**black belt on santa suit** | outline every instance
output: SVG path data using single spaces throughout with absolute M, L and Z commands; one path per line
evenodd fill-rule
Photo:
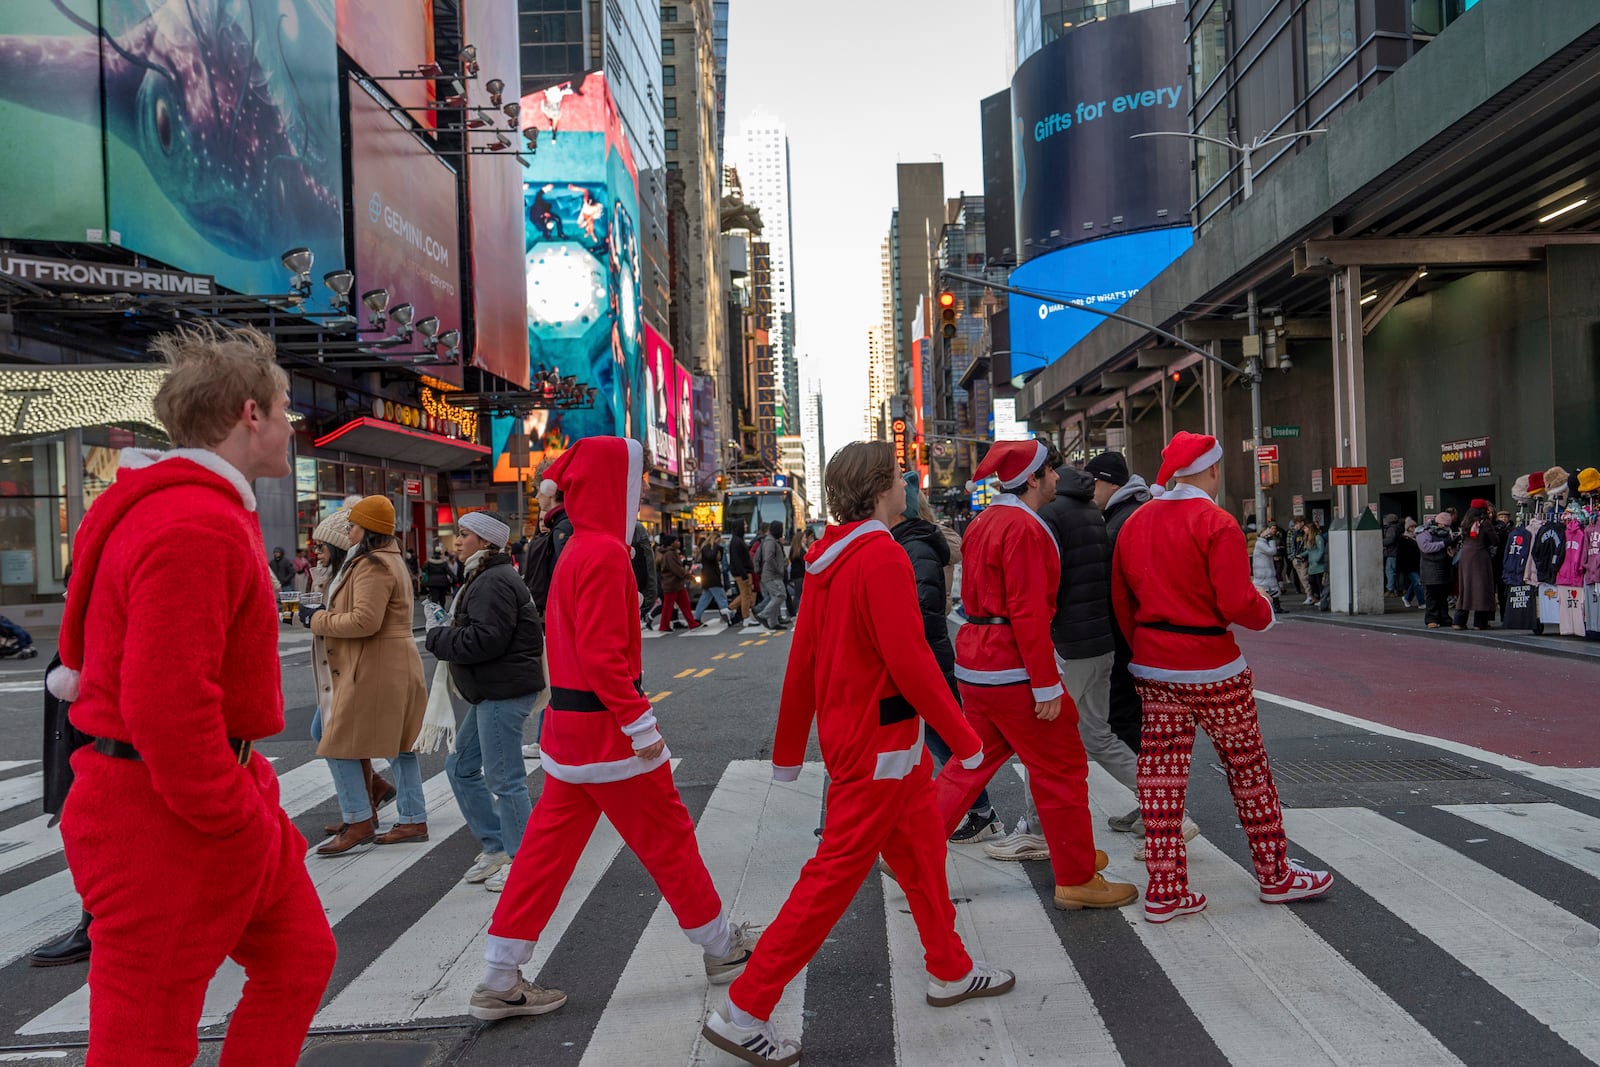
M 550 709 L 560 711 L 594 713 L 603 712 L 608 710 L 600 696 L 592 691 L 556 686 L 552 686 L 550 692 Z M 642 679 L 635 679 L 632 684 L 638 695 L 643 696 Z
M 1137 624 L 1143 627 L 1160 631 L 1192 636 L 1222 636 L 1228 634 L 1228 629 L 1224 627 L 1200 627 L 1188 626 L 1162 621 Z
M 1003 617 L 966 616 L 965 621 L 970 624 L 984 626 L 993 626 L 1010 625 L 1011 619 Z
M 94 750 L 104 755 L 115 758 L 135 761 L 139 761 L 143 758 L 132 744 L 118 740 L 96 737 L 91 743 Z M 237 762 L 242 766 L 248 765 L 254 742 L 250 740 L 229 737 L 229 745 L 236 754 Z

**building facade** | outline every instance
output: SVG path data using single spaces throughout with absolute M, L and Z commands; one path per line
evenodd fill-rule
M 898 394 L 912 395 L 912 345 L 919 336 L 913 324 L 921 304 L 933 290 L 931 255 L 944 221 L 945 204 L 942 162 L 897 164 L 897 206 L 891 220 L 891 267 L 894 275 L 896 327 L 896 386 Z
M 743 186 L 744 199 L 761 211 L 763 238 L 771 250 L 772 286 L 772 320 L 768 328 L 777 370 L 776 393 L 777 415 L 783 434 L 800 434 L 800 410 L 799 371 L 795 343 L 795 314 L 789 144 L 784 123 L 770 116 L 754 115 L 742 120 L 734 152 Z
M 1012 72 L 1024 61 L 1043 47 L 1083 24 L 1154 7 L 1175 4 L 1180 0 L 1011 0 L 1012 34 L 1007 43 Z M 1312 0 L 1312 6 L 1316 6 L 1317 0 Z

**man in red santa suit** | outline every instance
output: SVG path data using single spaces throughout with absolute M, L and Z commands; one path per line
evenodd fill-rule
M 489 928 L 485 978 L 470 997 L 469 1014 L 488 1020 L 555 1011 L 567 1001 L 564 992 L 539 988 L 521 975 L 603 813 L 654 879 L 689 940 L 703 948 L 706 975 L 716 985 L 733 981 L 747 964 L 755 938 L 748 925 L 731 926 L 698 849 L 693 823 L 673 783 L 668 751 L 641 683 L 640 595 L 629 555 L 642 482 L 642 446 L 634 439 L 591 436 L 568 449 L 547 472 L 547 496 L 561 489 L 572 530 L 551 579 L 545 624 L 551 696 L 538 745 L 546 779 L 523 838 L 542 843 L 517 855 Z
M 1060 558 L 1055 536 L 1037 510 L 1054 496 L 1057 477 L 1050 450 L 1042 441 L 996 441 L 975 474 L 978 481 L 995 475 L 1003 491 L 969 527 L 963 541 L 962 602 L 968 619 L 958 632 L 956 673 L 966 716 L 982 743 L 984 759 L 976 769 L 947 763 L 937 781 L 937 800 L 947 833 L 953 832 L 978 794 L 1014 752 L 1024 764 L 1055 878 L 1054 904 L 1061 910 L 1122 907 L 1138 899 L 1136 886 L 1104 880 L 1105 854 L 1094 848 L 1087 784 L 1087 758 L 1078 730 L 1076 707 L 1064 695 L 1050 632 L 1059 582 Z
M 192 328 L 161 336 L 150 346 L 171 368 L 153 403 L 176 448 L 168 453 L 124 448 L 117 478 L 88 511 L 73 544 L 74 575 L 58 640 L 62 665 L 49 674 L 49 689 L 70 702 L 72 724 L 95 739 L 71 757 L 76 779 L 61 818 L 65 853 L 84 908 L 94 915 L 88 1054 L 89 1067 L 160 1067 L 191 1064 L 198 1054 L 197 1030 L 209 981 L 227 957 L 242 964 L 248 978 L 221 1051 L 223 1067 L 292 1067 L 336 959 L 334 939 L 304 864 L 306 842 L 279 805 L 279 780 L 252 743 L 284 728 L 275 593 L 255 506 L 254 480 L 289 476 L 288 382 L 269 339 L 255 331 Z
M 1204 728 L 1224 764 L 1238 815 L 1248 839 L 1263 902 L 1282 903 L 1319 896 L 1332 885 L 1332 876 L 1288 858 L 1279 800 L 1260 734 L 1251 672 L 1228 628 L 1233 624 L 1264 631 L 1276 622 L 1270 601 L 1253 584 L 1241 527 L 1214 500 L 1220 486 L 1222 449 L 1213 437 L 1180 431 L 1165 448 L 1152 503 L 1134 512 L 1121 530 L 1114 559 L 1112 596 L 1117 620 L 1133 648 L 1130 668 L 1145 711 L 1137 774 L 1139 800 L 1146 832 L 1146 920 L 1159 923 L 1205 910 L 1206 898 L 1188 888 L 1182 821 L 1196 725 Z M 1176 477 L 1176 489 L 1163 488 Z
M 742 976 L 730 987 L 727 1006 L 711 1012 L 701 1032 L 710 1042 L 750 1064 L 784 1066 L 800 1059 L 800 1045 L 777 1037 L 769 1021 L 786 985 L 807 965 L 845 911 L 881 854 L 894 868 L 924 945 L 929 1004 L 942 1007 L 1010 991 L 1016 982 L 1012 973 L 971 960 L 954 928 L 955 913 L 946 885 L 946 836 L 932 798 L 930 757 L 923 746 L 925 720 L 973 767 L 983 758 L 978 739 L 963 718 L 924 636 L 911 562 L 887 527 L 904 510 L 906 491 L 889 442 L 858 442 L 845 446 L 828 464 L 824 486 L 837 521 L 807 555 L 806 612 L 800 614 L 785 677 L 772 759 L 775 781 L 793 781 L 799 777 L 814 717 L 830 783 L 822 842 L 772 924 L 766 930 Z

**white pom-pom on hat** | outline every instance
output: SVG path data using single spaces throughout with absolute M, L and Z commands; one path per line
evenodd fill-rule
M 47 674 L 47 688 L 57 699 L 68 702 L 75 702 L 80 695 L 81 673 L 61 664 Z
M 1158 498 L 1165 495 L 1168 491 L 1165 485 L 1159 484 L 1150 485 L 1148 488 L 1153 498 Z

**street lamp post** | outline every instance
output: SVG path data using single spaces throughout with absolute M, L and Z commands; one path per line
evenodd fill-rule
M 1253 153 L 1273 144 L 1324 133 L 1324 129 L 1317 128 L 1269 137 L 1260 134 L 1248 144 L 1241 144 L 1227 139 L 1179 131 L 1153 131 L 1132 135 L 1130 139 L 1164 136 L 1173 136 L 1216 144 L 1230 149 L 1240 154 L 1243 174 L 1243 199 L 1249 199 L 1253 193 Z

